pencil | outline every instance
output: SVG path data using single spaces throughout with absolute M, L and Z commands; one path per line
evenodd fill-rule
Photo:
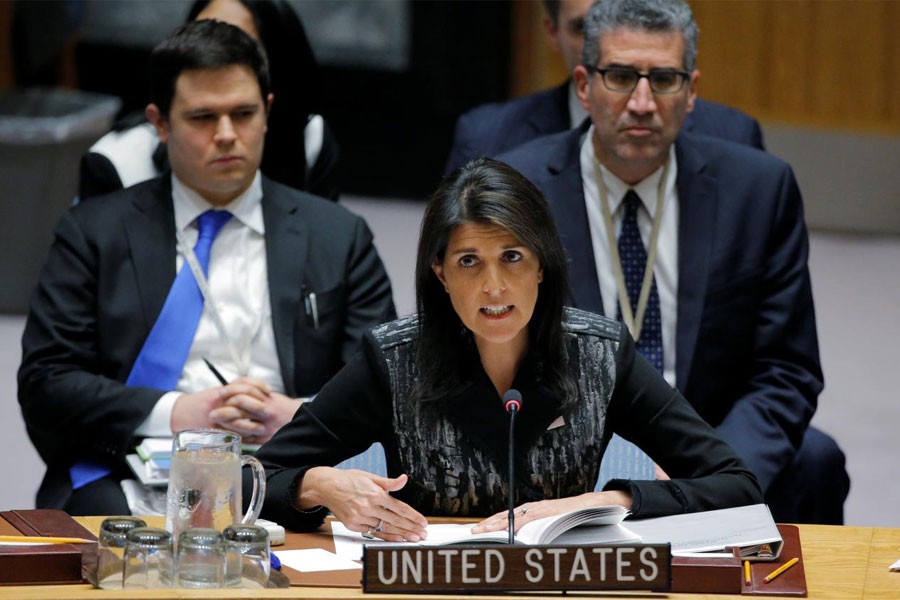
M 72 537 L 30 536 L 20 535 L 0 535 L 0 542 L 9 542 L 31 544 L 69 544 L 92 543 L 96 543 L 96 540 L 91 540 L 82 538 Z
M 209 369 L 217 379 L 222 385 L 228 385 L 227 381 L 224 377 L 218 370 L 209 360 L 204 357 L 203 360 Z
M 770 582 L 783 573 L 799 562 L 799 558 L 796 557 L 791 559 L 784 564 L 767 575 L 764 579 L 765 584 Z
M 752 583 L 751 572 L 751 568 L 750 561 L 745 560 L 744 565 L 745 585 L 749 585 Z

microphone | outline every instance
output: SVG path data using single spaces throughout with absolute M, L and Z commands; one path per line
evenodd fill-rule
M 515 499 L 514 470 L 514 431 L 515 417 L 522 405 L 522 397 L 520 392 L 514 389 L 510 389 L 504 395 L 502 400 L 506 411 L 510 413 L 508 472 L 508 483 L 509 487 L 508 512 L 509 545 L 514 544 L 515 516 L 514 517 Z

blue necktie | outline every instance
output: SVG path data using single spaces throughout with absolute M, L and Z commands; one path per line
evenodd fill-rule
M 173 390 L 179 380 L 193 340 L 203 310 L 204 300 L 189 264 L 185 261 L 174 281 L 162 309 L 133 366 L 126 383 L 130 387 L 150 387 L 167 391 Z M 232 215 L 228 212 L 210 210 L 198 216 L 199 233 L 194 252 L 204 274 L 208 276 L 208 271 L 211 247 L 216 236 Z M 78 489 L 109 474 L 112 470 L 106 465 L 90 461 L 79 461 L 70 468 L 70 475 L 74 489 Z
M 623 201 L 625 212 L 618 241 L 618 247 L 625 283 L 632 309 L 636 314 L 638 301 L 647 261 L 647 253 L 641 238 L 637 220 L 638 209 L 642 206 L 640 198 L 633 190 L 629 190 Z M 663 372 L 663 354 L 659 297 L 654 276 L 639 338 L 636 343 L 637 350 L 661 373 Z M 619 318 L 621 321 L 621 308 L 619 308 Z
M 160 314 L 135 361 L 126 383 L 130 387 L 149 387 L 169 391 L 174 389 L 179 379 L 190 349 L 203 309 L 204 300 L 189 264 L 185 261 L 175 279 Z M 199 233 L 194 252 L 204 274 L 208 275 L 210 252 L 215 237 L 232 215 L 225 211 L 209 210 L 198 217 Z

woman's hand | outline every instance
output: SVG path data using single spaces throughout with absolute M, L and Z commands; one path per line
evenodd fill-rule
M 620 505 L 630 509 L 632 503 L 632 499 L 629 493 L 621 491 L 605 491 L 601 492 L 593 492 L 566 498 L 527 503 L 515 508 L 515 532 L 519 531 L 522 525 L 535 520 L 585 508 L 610 505 Z M 501 511 L 473 526 L 472 533 L 477 533 L 508 530 L 508 511 Z
M 352 469 L 338 469 L 331 467 L 315 467 L 306 472 L 299 488 L 296 506 L 304 511 L 320 505 L 326 507 L 349 529 L 391 542 L 420 541 L 426 537 L 427 520 L 410 506 L 392 497 L 389 493 L 402 489 L 409 478 L 404 474 L 396 478 L 381 477 L 364 471 Z

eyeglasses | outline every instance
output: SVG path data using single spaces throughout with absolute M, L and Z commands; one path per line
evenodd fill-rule
M 610 91 L 621 93 L 631 93 L 636 87 L 640 79 L 644 78 L 648 80 L 651 91 L 657 94 L 673 94 L 681 91 L 690 76 L 689 72 L 672 69 L 653 69 L 644 73 L 629 67 L 611 67 L 603 68 L 585 65 L 586 69 L 600 74 L 604 85 Z

